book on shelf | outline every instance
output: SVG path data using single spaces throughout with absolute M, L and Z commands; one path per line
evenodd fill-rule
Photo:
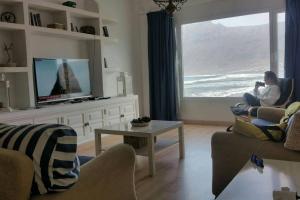
M 40 14 L 35 14 L 31 12 L 30 13 L 30 24 L 33 26 L 42 26 L 41 18 Z

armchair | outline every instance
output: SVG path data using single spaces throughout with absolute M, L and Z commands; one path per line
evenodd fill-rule
M 80 200 L 84 199 L 93 200 L 105 199 L 114 200 L 135 200 L 136 198 L 134 179 L 135 159 L 135 153 L 133 149 L 126 145 L 118 145 L 108 150 L 104 153 L 82 166 L 79 181 L 70 189 L 64 192 L 42 195 L 34 196 L 30 197 L 30 192 L 33 176 L 33 163 L 29 158 L 20 152 L 2 149 L 0 149 L 0 197 L 6 200 L 26 200 L 30 198 L 32 200 Z
M 214 195 L 218 196 L 247 162 L 253 153 L 265 159 L 273 159 L 300 162 L 300 156 L 299 149 L 293 149 L 287 140 L 285 143 L 277 143 L 270 141 L 264 141 L 234 133 L 222 132 L 218 132 L 213 135 L 211 143 L 212 151 L 213 177 L 213 181 L 212 190 Z M 285 109 L 278 108 L 260 107 L 258 110 L 258 118 L 275 123 L 278 123 L 285 113 Z M 296 132 L 300 134 L 300 114 L 300 110 L 294 115 L 294 119 L 288 130 L 288 138 L 291 137 L 292 133 Z M 292 151 L 297 150 L 299 151 Z

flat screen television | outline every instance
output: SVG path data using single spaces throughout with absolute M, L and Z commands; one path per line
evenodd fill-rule
M 78 98 L 90 97 L 91 95 L 90 73 L 89 70 L 89 59 L 58 59 L 38 58 L 34 58 L 34 77 L 35 81 L 36 103 L 40 104 Z

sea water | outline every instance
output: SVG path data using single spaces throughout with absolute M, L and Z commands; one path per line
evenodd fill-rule
M 240 97 L 246 92 L 252 92 L 257 81 L 263 81 L 264 73 L 250 73 L 248 74 L 223 74 L 215 75 L 202 75 L 184 76 L 184 96 L 187 97 Z

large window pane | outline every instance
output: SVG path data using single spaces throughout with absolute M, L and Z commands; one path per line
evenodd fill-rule
M 262 80 L 264 72 L 270 69 L 270 56 L 269 33 L 269 13 L 261 13 L 257 14 L 235 17 L 189 24 L 182 25 L 182 51 L 184 79 L 184 97 L 219 97 L 240 96 L 245 92 L 252 91 L 256 80 Z
M 279 77 L 283 78 L 284 76 L 284 66 L 285 42 L 285 13 L 279 13 L 277 18 L 278 20 L 278 67 Z

